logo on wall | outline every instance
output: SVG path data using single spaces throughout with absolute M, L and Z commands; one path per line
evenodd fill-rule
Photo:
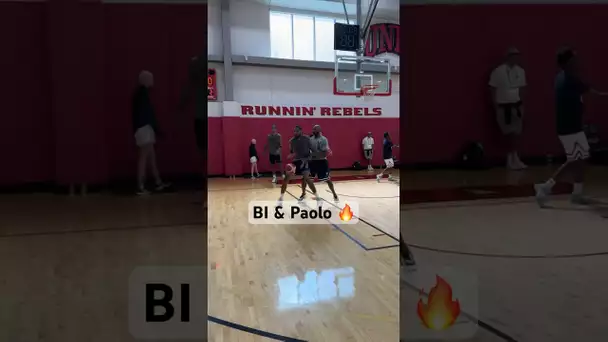
M 391 23 L 380 23 L 378 24 L 370 25 L 367 38 L 365 44 L 365 51 L 364 53 L 366 57 L 374 57 L 379 55 L 388 53 L 400 56 L 400 25 Z
M 254 106 L 248 105 L 241 105 L 241 116 L 248 116 L 252 115 L 259 116 L 332 116 L 336 117 L 347 116 L 382 116 L 382 108 L 377 107 L 373 108 L 365 107 L 333 107 L 285 106 L 272 106 L 258 105 Z

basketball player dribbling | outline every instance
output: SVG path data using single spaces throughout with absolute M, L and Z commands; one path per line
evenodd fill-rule
M 302 130 L 300 126 L 296 126 L 294 129 L 294 135 L 289 143 L 290 147 L 290 154 L 287 159 L 292 160 L 296 168 L 295 175 L 301 175 L 312 191 L 314 199 L 318 201 L 321 199 L 317 194 L 316 188 L 310 176 L 309 162 L 311 155 L 311 141 L 309 137 L 302 134 Z M 282 184 L 280 197 L 278 201 L 278 206 L 282 205 L 283 199 L 290 179 L 293 175 L 286 173 L 285 178 Z
M 589 145 L 583 129 L 583 119 L 584 107 L 582 97 L 588 93 L 604 96 L 608 94 L 593 89 L 583 82 L 580 77 L 580 73 L 576 51 L 571 48 L 565 48 L 558 53 L 557 61 L 561 70 L 556 78 L 555 85 L 557 133 L 567 155 L 567 160 L 547 182 L 535 185 L 537 203 L 541 208 L 545 206 L 552 189 L 557 180 L 568 174 L 573 178 L 573 191 L 571 197 L 571 202 L 580 205 L 591 205 L 599 202 L 583 195 L 583 184 L 586 161 L 589 157 Z
M 273 174 L 272 183 L 277 183 L 277 177 L 283 175 L 283 169 L 281 157 L 282 141 L 281 135 L 277 131 L 276 125 L 273 124 L 271 134 L 269 134 L 267 138 L 267 142 L 264 148 L 265 151 L 268 151 L 269 155 L 269 159 L 271 167 Z
M 331 181 L 329 164 L 327 158 L 327 156 L 331 154 L 327 138 L 322 135 L 321 127 L 318 125 L 313 126 L 313 134 L 310 138 L 311 144 L 311 158 L 310 162 L 311 180 L 316 176 L 320 182 L 326 182 L 333 195 L 335 202 L 339 202 L 339 198 L 335 191 L 333 182 Z M 299 200 L 302 201 L 306 198 L 306 182 L 302 181 L 302 194 Z

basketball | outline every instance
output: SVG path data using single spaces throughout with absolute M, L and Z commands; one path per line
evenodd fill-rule
M 288 173 L 292 175 L 295 174 L 296 168 L 292 163 L 288 163 L 285 167 L 286 174 L 287 173 Z

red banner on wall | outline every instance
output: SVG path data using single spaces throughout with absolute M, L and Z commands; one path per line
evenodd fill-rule
M 332 107 L 326 106 L 319 107 L 311 106 L 269 106 L 259 105 L 255 106 L 247 105 L 241 105 L 241 115 L 244 116 L 313 116 L 333 116 L 337 117 L 342 116 L 350 117 L 355 116 L 382 116 L 382 108 L 378 107 L 342 107 L 336 106 Z
M 368 35 L 365 44 L 365 56 L 370 57 L 374 57 L 379 55 L 388 53 L 398 55 L 400 55 L 400 25 L 391 23 L 378 23 L 370 26 Z
M 217 77 L 216 70 L 212 68 L 208 68 L 208 100 L 216 101 L 217 99 Z

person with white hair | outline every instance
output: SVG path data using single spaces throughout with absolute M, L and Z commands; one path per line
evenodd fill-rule
M 258 169 L 257 163 L 259 159 L 256 147 L 257 141 L 256 143 L 256 139 L 252 139 L 249 148 L 249 154 L 251 166 L 251 179 L 255 179 L 260 177 L 260 175 Z
M 139 150 L 137 176 L 137 195 L 147 195 L 151 193 L 146 189 L 146 175 L 147 167 L 150 166 L 155 182 L 155 191 L 161 191 L 167 188 L 169 184 L 163 182 L 157 167 L 155 151 L 156 136 L 159 135 L 159 131 L 153 106 L 150 97 L 150 90 L 154 84 L 153 73 L 144 70 L 139 73 L 138 86 L 134 93 L 132 101 L 132 113 L 134 137 Z
M 494 106 L 496 114 L 496 118 L 500 128 L 508 143 L 507 168 L 514 170 L 521 170 L 527 167 L 520 159 L 518 152 L 518 141 L 523 129 L 524 106 L 523 99 L 523 91 L 527 85 L 525 70 L 520 66 L 519 61 L 520 52 L 515 48 L 511 48 L 507 51 L 505 62 L 496 68 L 491 74 L 489 84 L 492 94 L 492 102 Z

